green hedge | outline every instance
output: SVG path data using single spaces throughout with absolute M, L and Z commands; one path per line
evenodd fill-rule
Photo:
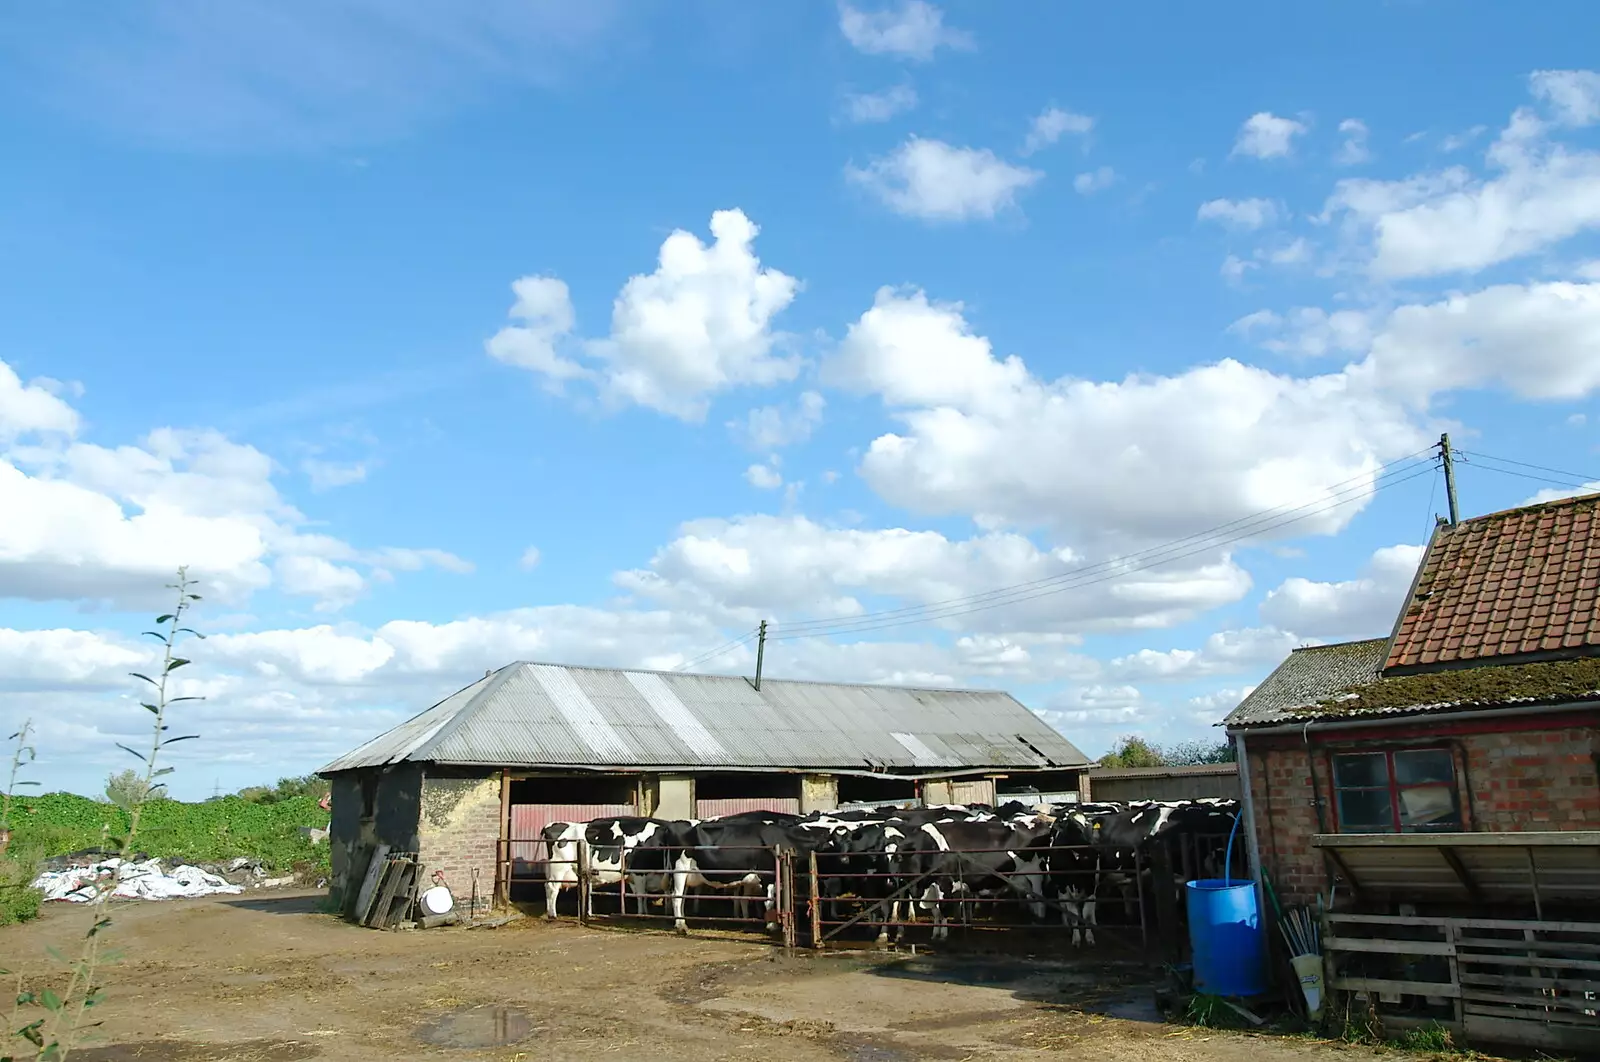
M 198 803 L 159 799 L 145 804 L 135 848 L 167 862 L 216 862 L 244 855 L 260 861 L 271 870 L 287 872 L 298 863 L 327 864 L 328 844 L 313 845 L 298 832 L 300 827 L 326 828 L 329 816 L 308 796 L 266 804 L 229 797 Z M 115 805 L 64 792 L 15 800 L 11 815 L 14 831 L 10 851 L 21 861 L 37 860 L 89 848 L 115 845 L 104 837 L 117 837 L 127 829 L 127 813 Z

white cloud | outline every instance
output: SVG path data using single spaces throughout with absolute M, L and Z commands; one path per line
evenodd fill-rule
M 1241 285 L 1248 271 L 1259 267 L 1259 263 L 1241 258 L 1231 253 L 1225 257 L 1220 269 L 1220 273 L 1229 284 Z
M 523 571 L 532 571 L 539 565 L 542 559 L 542 553 L 538 547 L 529 545 L 520 558 L 518 564 Z
M 1422 546 L 1398 545 L 1376 550 L 1357 579 L 1338 582 L 1321 582 L 1293 576 L 1268 593 L 1259 610 L 1263 619 L 1276 627 L 1304 636 L 1327 640 L 1346 640 L 1388 635 L 1423 554 Z
M 1372 154 L 1368 145 L 1369 131 L 1365 123 L 1352 117 L 1341 122 L 1338 128 L 1345 138 L 1334 160 L 1340 165 L 1357 165 L 1371 160 Z
M 364 462 L 341 463 L 315 459 L 308 459 L 302 462 L 302 469 L 308 477 L 313 490 L 320 492 L 360 482 L 366 479 L 368 469 Z
M 1330 313 L 1317 307 L 1299 307 L 1282 316 L 1270 310 L 1257 311 L 1233 323 L 1228 330 L 1258 342 L 1260 346 L 1276 353 L 1305 357 L 1320 357 L 1335 353 L 1359 353 L 1367 350 L 1374 333 L 1372 316 L 1367 312 L 1356 310 L 1341 310 Z
M 1378 278 L 1395 280 L 1476 271 L 1536 252 L 1600 225 L 1600 152 L 1572 150 L 1550 139 L 1548 126 L 1527 108 L 1518 110 L 1487 153 L 1495 176 L 1479 179 L 1460 167 L 1393 181 L 1341 180 L 1328 200 L 1323 218 L 1342 217 L 1347 233 L 1364 250 L 1370 240 L 1368 269 Z M 1583 116 L 1583 97 L 1569 95 L 1561 113 L 1568 119 Z
M 1258 112 L 1245 121 L 1241 127 L 1231 154 L 1263 159 L 1286 157 L 1292 153 L 1294 137 L 1306 134 L 1308 127 L 1299 121 L 1274 115 L 1269 112 Z
M 1272 628 L 1249 628 L 1219 631 L 1209 636 L 1201 648 L 1196 650 L 1178 649 L 1162 651 L 1146 649 L 1111 660 L 1107 666 L 1107 673 L 1110 677 L 1132 681 L 1190 681 L 1198 678 L 1255 671 L 1275 665 L 1302 642 L 1295 634 Z
M 1587 415 L 1582 413 L 1576 413 L 1571 415 L 1567 419 L 1567 425 L 1574 427 L 1582 427 L 1586 425 L 1587 421 Z
M 1522 501 L 1519 505 L 1531 505 L 1592 494 L 1600 491 L 1600 481 L 1589 481 L 1578 487 L 1568 488 L 1547 488 Z
M 901 0 L 898 4 L 875 11 L 865 11 L 848 2 L 839 4 L 839 27 L 846 40 L 857 50 L 868 55 L 886 55 L 918 61 L 930 61 L 940 47 L 963 50 L 974 46 L 970 34 L 944 25 L 942 10 L 925 0 Z
M 1500 285 L 1426 304 L 1403 306 L 1393 312 L 1372 343 L 1367 369 L 1381 388 L 1422 404 L 1435 392 L 1497 385 L 1527 399 L 1567 399 L 1583 397 L 1600 387 L 1600 283 L 1581 284 L 1554 282 L 1529 285 Z
M 575 327 L 576 319 L 568 287 L 561 279 L 547 276 L 525 276 L 513 282 L 512 286 L 516 299 L 508 315 L 524 324 L 505 327 L 487 342 L 486 349 L 490 355 L 505 363 L 537 372 L 545 376 L 547 388 L 559 393 L 563 381 L 586 377 L 590 372 L 579 364 L 557 354 L 557 345 L 568 337 Z
M 151 653 L 142 647 L 126 645 L 120 639 L 100 633 L 70 629 L 20 630 L 0 628 L 0 690 L 93 688 L 127 685 L 129 674 L 152 660 Z
M 851 121 L 857 123 L 881 123 L 914 109 L 918 103 L 917 93 L 912 86 L 901 84 L 878 93 L 856 94 L 846 94 L 844 101 L 845 115 Z
M 1074 179 L 1073 186 L 1078 193 L 1084 195 L 1090 195 L 1110 187 L 1116 182 L 1116 174 L 1111 166 L 1103 166 L 1095 170 L 1078 174 Z
M 939 140 L 913 137 L 887 156 L 872 160 L 865 168 L 846 167 L 846 178 L 871 192 L 898 214 L 933 221 L 961 221 L 992 218 L 1002 211 L 1015 207 L 1018 194 L 1044 177 L 1042 172 L 1005 162 L 988 149 L 956 147 Z
M 807 441 L 821 422 L 826 403 L 822 395 L 814 391 L 805 391 L 799 396 L 792 410 L 776 405 L 752 409 L 743 421 L 732 421 L 727 425 L 731 431 L 753 450 L 770 451 Z
M 864 529 L 829 527 L 795 515 L 692 521 L 653 557 L 649 568 L 618 574 L 618 584 L 627 592 L 682 610 L 714 614 L 728 626 L 752 624 L 771 614 L 828 617 L 838 621 L 876 611 L 885 598 L 923 607 L 1026 583 L 1035 594 L 984 599 L 993 606 L 948 617 L 934 626 L 970 632 L 1066 632 L 1170 626 L 1248 593 L 1250 577 L 1226 557 L 1195 557 L 1158 569 L 1105 578 L 1107 569 L 1067 548 L 1042 549 L 1022 535 L 996 532 L 956 541 L 935 532 L 900 528 Z M 1061 592 L 1038 595 L 1053 586 Z
M 1051 105 L 1033 119 L 1021 153 L 1026 156 L 1056 143 L 1066 134 L 1086 135 L 1093 130 L 1095 122 L 1092 117 L 1064 110 Z
M 860 464 L 864 478 L 885 500 L 916 512 L 972 514 L 997 526 L 1051 526 L 1112 541 L 1162 541 L 1281 505 L 1312 502 L 1321 485 L 1372 476 L 1385 460 L 1417 449 L 1422 439 L 1401 408 L 1371 388 L 1360 374 L 1342 372 L 1300 379 L 1225 360 L 1171 376 L 1135 375 L 1113 382 L 1036 379 L 1018 358 L 997 359 L 987 340 L 969 330 L 960 305 L 931 303 L 923 293 L 884 290 L 851 329 L 824 373 L 838 384 L 881 396 L 904 428 L 874 440 Z M 1360 506 L 1348 506 L 1296 523 L 1294 533 L 1330 533 L 1343 526 Z M 1016 454 L 1051 454 L 1051 461 L 1017 461 Z
M 344 607 L 359 598 L 368 581 L 355 569 L 333 563 L 320 557 L 304 555 L 292 555 L 279 558 L 273 567 L 278 585 L 287 593 L 314 597 L 318 599 L 317 610 L 329 611 Z
M 565 283 L 546 277 L 523 278 L 514 285 L 519 300 L 512 313 L 528 323 L 503 330 L 487 343 L 493 356 L 544 375 L 552 388 L 575 378 L 594 378 L 608 404 L 637 404 L 690 422 L 704 419 L 712 394 L 740 386 L 765 386 L 795 378 L 800 360 L 783 352 L 787 338 L 772 330 L 775 317 L 791 304 L 802 286 L 795 278 L 761 264 L 752 247 L 759 229 L 741 210 L 715 211 L 710 224 L 713 242 L 708 246 L 692 233 L 677 229 L 662 242 L 656 272 L 630 277 L 614 301 L 610 337 L 583 343 L 584 354 L 597 363 L 593 369 L 555 354 L 556 341 L 571 332 L 574 320 Z
M 1600 122 L 1600 73 L 1586 70 L 1544 70 L 1530 74 L 1530 90 L 1534 96 L 1548 103 L 1561 124 L 1572 127 L 1581 127 Z
M 1447 153 L 1451 153 L 1461 150 L 1483 135 L 1489 128 L 1485 125 L 1476 125 L 1461 133 L 1448 135 L 1441 140 L 1440 150 Z
M 1220 198 L 1202 203 L 1197 212 L 1198 220 L 1219 222 L 1234 228 L 1245 230 L 1256 230 L 1276 222 L 1281 215 L 1280 207 L 1274 201 L 1262 198 L 1254 198 L 1242 200 L 1231 200 Z
M 783 486 L 784 480 L 780 471 L 774 466 L 770 464 L 752 464 L 746 469 L 744 477 L 749 484 L 757 489 L 770 490 L 777 489 Z
M 176 567 L 187 564 L 210 596 L 237 603 L 277 579 L 287 592 L 309 594 L 329 603 L 347 600 L 355 585 L 350 576 L 322 571 L 313 559 L 365 564 L 375 576 L 385 566 L 414 568 L 429 564 L 461 570 L 467 563 L 441 551 L 385 549 L 364 552 L 332 537 L 299 533 L 307 518 L 280 496 L 272 480 L 275 465 L 266 454 L 213 432 L 157 429 L 138 444 L 110 448 L 66 439 L 60 432 L 77 424 L 75 411 L 30 397 L 31 425 L 58 433 L 40 445 L 0 452 L 0 597 L 78 601 L 142 608 L 160 601 Z M 0 362 L 0 379 L 10 371 Z
M 37 433 L 70 436 L 75 435 L 81 425 L 77 412 L 38 380 L 25 385 L 10 365 L 0 360 L 0 443 L 9 443 L 23 436 Z

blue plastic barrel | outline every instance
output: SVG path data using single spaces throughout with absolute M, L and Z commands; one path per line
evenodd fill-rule
M 1262 994 L 1266 989 L 1265 939 L 1262 930 L 1254 883 L 1238 879 L 1205 879 L 1187 882 L 1187 908 L 1192 948 L 1195 988 L 1197 992 L 1225 997 L 1246 997 Z

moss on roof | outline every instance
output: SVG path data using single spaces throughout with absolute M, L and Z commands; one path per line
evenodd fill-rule
M 1423 709 L 1450 706 L 1493 706 L 1517 703 L 1560 703 L 1600 698 L 1600 656 L 1579 659 L 1511 665 L 1469 667 L 1409 675 L 1387 677 L 1349 687 L 1317 703 L 1288 710 L 1297 714 L 1319 716 Z

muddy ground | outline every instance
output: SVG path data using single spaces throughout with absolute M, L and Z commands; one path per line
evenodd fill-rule
M 1140 967 L 863 953 L 788 956 L 764 944 L 524 920 L 497 928 L 386 932 L 358 928 L 316 912 L 319 896 L 295 894 L 126 904 L 115 907 L 111 940 L 123 957 L 105 972 L 107 993 L 96 1041 L 71 1056 L 80 1062 L 163 1059 L 167 1062 L 294 1062 L 298 1060 L 611 1058 L 657 1062 L 759 1059 L 763 1062 L 900 1062 L 913 1059 L 1030 1060 L 1149 1060 L 1198 1062 L 1249 1057 L 1254 1062 L 1368 1062 L 1371 1052 L 1299 1040 L 1208 1031 L 1164 1024 L 1154 1010 L 1151 974 Z M 52 904 L 38 923 L 0 930 L 0 962 L 34 980 L 52 970 L 48 945 L 70 952 L 86 912 Z

